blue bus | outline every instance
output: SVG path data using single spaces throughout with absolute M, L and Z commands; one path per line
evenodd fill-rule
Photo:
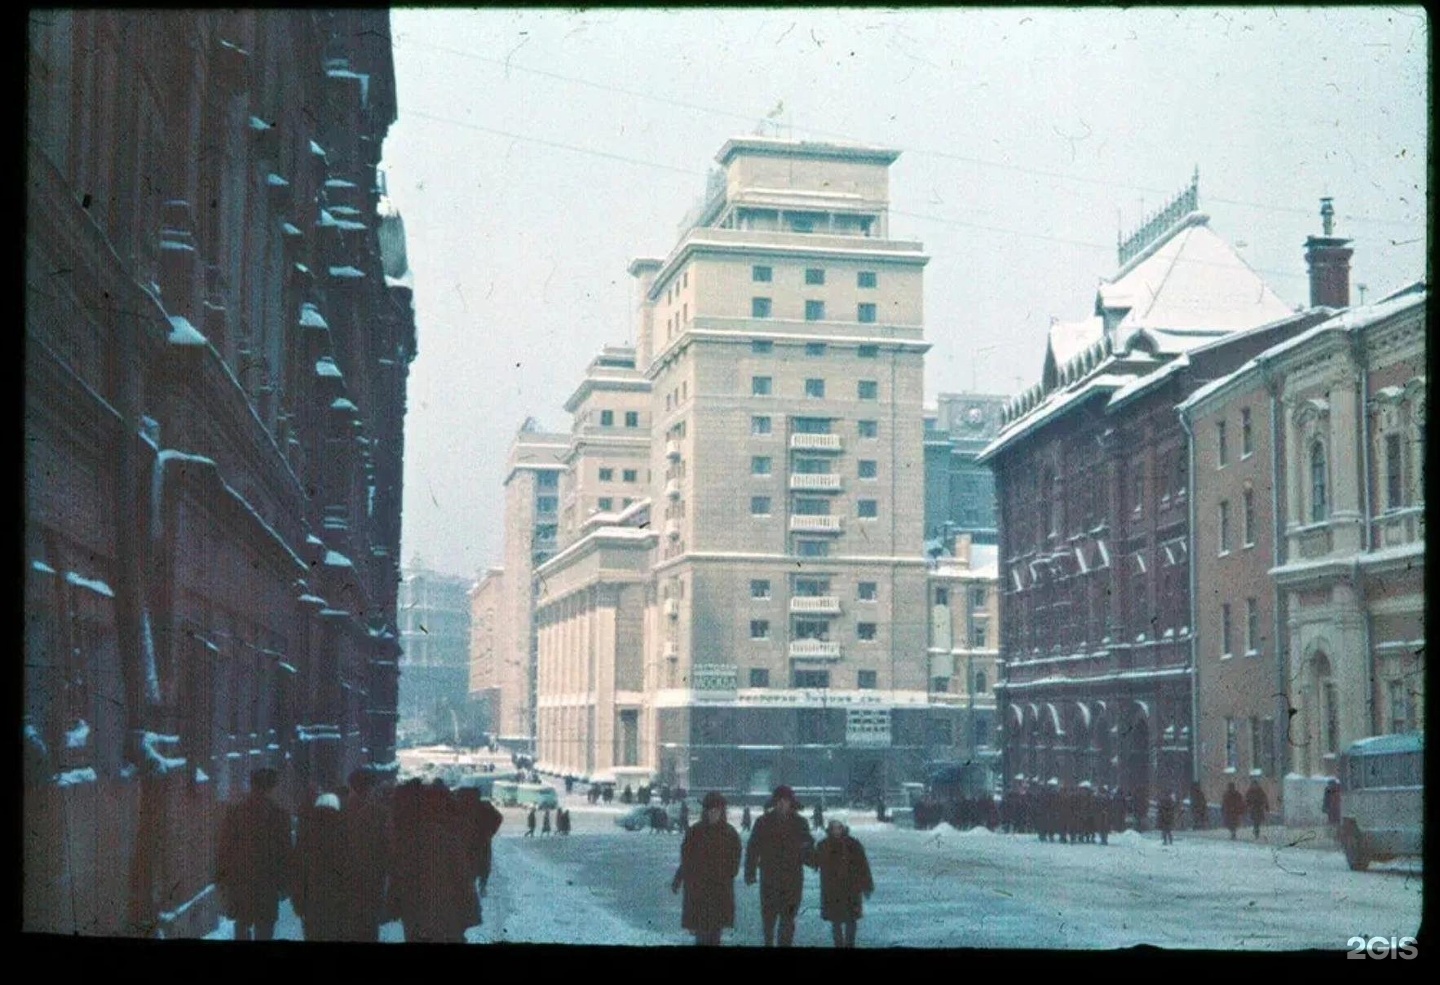
M 1365 870 L 1371 862 L 1381 862 L 1400 857 L 1421 856 L 1423 846 L 1424 780 L 1424 732 L 1386 735 L 1358 740 L 1345 749 L 1340 760 L 1340 818 L 1338 838 L 1351 870 Z

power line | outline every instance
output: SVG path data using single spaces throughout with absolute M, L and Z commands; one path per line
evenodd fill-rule
M 548 71 L 511 64 L 507 59 L 494 58 L 444 46 L 406 40 L 398 35 L 393 43 L 448 53 L 460 57 L 489 64 L 503 66 L 507 74 L 514 71 L 648 100 L 696 112 L 754 123 L 757 118 L 753 115 L 679 100 L 656 94 Z M 919 148 L 900 148 L 907 153 L 1011 171 L 1034 176 L 1168 196 L 1174 189 L 1162 189 L 1051 171 L 942 151 Z M 1252 209 L 1308 216 L 1314 215 L 1314 210 L 1232 199 L 1206 195 L 1206 201 Z M 1342 215 L 1343 221 L 1369 224 L 1414 227 L 1425 225 L 1425 219 L 1405 220 Z M 835 131 L 803 126 L 793 127 L 805 133 L 858 143 L 849 135 Z

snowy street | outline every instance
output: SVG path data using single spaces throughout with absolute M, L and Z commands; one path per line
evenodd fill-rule
M 1418 863 L 1397 862 L 1351 873 L 1340 852 L 1179 832 L 1175 846 L 1163 846 L 1157 833 L 1113 835 L 1109 846 L 1042 843 L 1032 836 L 899 829 L 856 815 L 851 829 L 869 853 L 877 887 L 858 929 L 859 947 L 1108 948 L 1147 944 L 1175 948 L 1284 950 L 1303 948 L 1343 950 L 1351 935 L 1414 935 L 1421 919 L 1422 877 Z M 679 836 L 625 831 L 613 824 L 624 808 L 581 805 L 573 806 L 574 835 L 524 838 L 524 812 L 511 808 L 495 845 L 495 870 L 484 905 L 484 925 L 468 935 L 473 943 L 491 942 L 647 945 L 686 945 L 691 940 L 679 927 L 680 899 L 667 888 L 678 859 Z M 761 939 L 758 892 L 737 879 L 737 927 L 725 937 L 725 945 L 758 945 Z M 796 946 L 830 947 L 830 929 L 818 916 L 818 876 L 807 872 L 806 901 L 797 921 Z M 287 907 L 276 936 L 298 940 L 301 931 Z M 404 940 L 399 924 L 389 924 L 382 934 L 387 942 Z M 228 923 L 212 936 L 229 936 Z

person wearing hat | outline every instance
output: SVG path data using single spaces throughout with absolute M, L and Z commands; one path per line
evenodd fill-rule
M 863 913 L 862 896 L 868 898 L 874 890 L 873 878 L 864 849 L 850 833 L 848 826 L 833 817 L 828 824 L 826 836 L 816 848 L 810 863 L 820 873 L 821 918 L 831 923 L 835 947 L 854 948 L 857 924 Z
M 672 880 L 672 894 L 684 890 L 681 919 L 682 928 L 694 934 L 696 945 L 719 946 L 723 930 L 734 926 L 734 881 L 739 871 L 742 852 L 740 837 L 726 817 L 726 801 L 719 792 L 712 791 L 703 798 L 701 818 L 686 830 L 680 850 L 680 863 Z
M 807 823 L 798 812 L 800 807 L 791 788 L 783 785 L 775 789 L 771 798 L 775 808 L 757 819 L 746 847 L 744 864 L 746 885 L 754 885 L 759 877 L 764 945 L 787 947 L 793 943 L 795 920 L 803 894 L 803 871 L 814 849 L 814 841 Z
M 217 869 L 216 880 L 224 913 L 234 919 L 234 939 L 264 941 L 272 939 L 280 900 L 288 896 L 293 852 L 290 814 L 276 803 L 273 794 L 279 778 L 275 770 L 266 768 L 251 773 L 249 795 L 226 810 L 217 841 Z
M 346 939 L 351 929 L 351 916 L 348 903 L 352 877 L 340 799 L 335 793 L 326 792 L 319 795 L 311 808 L 300 815 L 297 836 L 298 879 L 292 901 L 295 912 L 301 919 L 304 939 L 308 941 L 340 941 Z

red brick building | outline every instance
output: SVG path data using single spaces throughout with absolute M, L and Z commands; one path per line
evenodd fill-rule
M 1099 288 L 1091 319 L 1052 327 L 1041 382 L 1011 403 L 998 436 L 979 456 L 995 470 L 1000 511 L 1001 667 L 997 689 L 1007 777 L 1116 785 L 1143 798 L 1168 790 L 1185 794 L 1193 772 L 1192 620 L 1189 593 L 1189 533 L 1196 524 L 1188 500 L 1186 440 L 1174 407 L 1199 385 L 1233 370 L 1258 352 L 1314 323 L 1321 314 L 1296 314 L 1210 229 L 1193 184 L 1120 247 L 1121 270 Z
M 24 925 L 27 930 L 104 935 L 191 936 L 214 926 L 213 841 L 218 804 L 243 792 L 251 770 L 279 768 L 290 802 L 338 784 L 360 762 L 393 763 L 397 645 L 395 623 L 406 375 L 416 341 L 398 217 L 385 207 L 375 165 L 396 110 L 387 13 L 380 11 L 155 12 L 34 10 L 29 17 L 25 368 L 25 600 Z

